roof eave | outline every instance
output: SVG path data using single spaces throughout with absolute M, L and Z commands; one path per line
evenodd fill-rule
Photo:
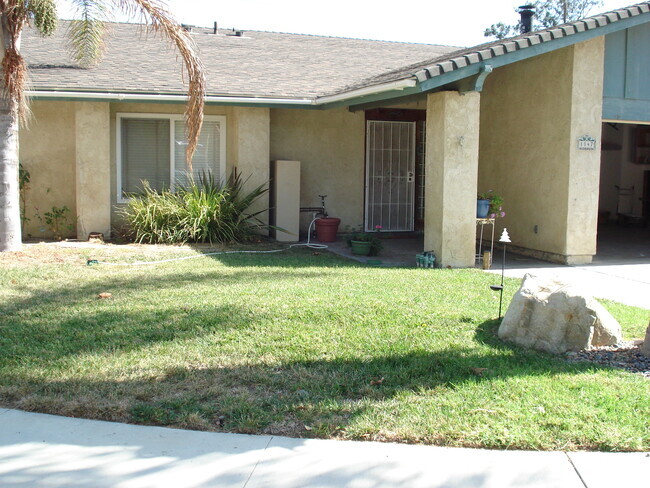
M 205 96 L 205 104 L 252 106 L 285 107 L 289 106 L 301 108 L 330 108 L 339 104 L 346 105 L 352 100 L 366 100 L 375 95 L 380 94 L 402 95 L 403 90 L 415 87 L 417 83 L 414 77 L 326 96 L 313 98 L 254 97 L 232 96 Z M 37 100 L 75 100 L 121 102 L 172 103 L 184 103 L 188 100 L 186 95 L 115 92 L 93 91 L 47 90 L 31 90 L 26 93 L 31 98 Z
M 187 95 L 175 94 L 158 94 L 126 92 L 84 91 L 58 90 L 29 90 L 26 95 L 32 99 L 39 100 L 78 100 L 93 101 L 147 103 L 187 103 Z M 206 105 L 215 104 L 219 105 L 282 106 L 314 106 L 313 100 L 308 98 L 274 97 L 232 96 L 224 95 L 220 96 L 209 95 L 204 98 Z
M 449 59 L 414 72 L 420 91 L 427 92 L 478 74 L 486 65 L 495 68 L 514 63 L 585 41 L 650 22 L 650 4 L 641 5 L 618 10 L 553 28 L 506 40 L 497 44 L 489 45 L 482 49 Z M 633 14 L 629 11 L 634 10 L 637 12 Z

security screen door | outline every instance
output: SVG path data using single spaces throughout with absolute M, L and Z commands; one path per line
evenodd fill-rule
M 365 223 L 366 231 L 374 231 L 378 225 L 385 231 L 412 231 L 414 227 L 415 161 L 416 122 L 373 121 L 369 120 L 367 124 L 366 159 L 366 204 Z

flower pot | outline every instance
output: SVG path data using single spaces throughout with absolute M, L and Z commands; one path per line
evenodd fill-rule
M 315 221 L 316 233 L 317 239 L 322 242 L 336 242 L 337 233 L 340 222 L 340 218 L 325 217 Z
M 356 255 L 368 256 L 372 247 L 372 243 L 368 241 L 359 241 L 351 240 L 350 243 L 351 249 L 353 254 Z
M 487 218 L 489 212 L 490 206 L 490 200 L 485 199 L 485 200 L 481 199 L 477 199 L 477 218 Z

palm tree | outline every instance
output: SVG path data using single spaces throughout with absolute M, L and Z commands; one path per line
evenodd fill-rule
M 19 193 L 18 132 L 20 122 L 26 120 L 28 108 L 25 96 L 27 73 L 27 67 L 20 51 L 21 31 L 27 24 L 31 25 L 44 35 L 51 35 L 57 27 L 56 0 L 0 0 L 0 52 L 3 56 L 0 100 L 0 252 L 19 250 L 22 246 L 21 235 Z M 191 159 L 196 147 L 203 119 L 203 106 L 205 90 L 205 79 L 202 66 L 190 37 L 173 19 L 169 12 L 159 0 L 71 0 L 78 10 L 80 19 L 73 22 L 69 32 L 71 42 L 77 61 L 84 67 L 97 61 L 101 53 L 105 19 L 110 12 L 120 11 L 132 16 L 139 15 L 147 29 L 160 34 L 172 42 L 182 56 L 188 79 L 188 100 L 186 109 L 187 159 L 191 171 Z

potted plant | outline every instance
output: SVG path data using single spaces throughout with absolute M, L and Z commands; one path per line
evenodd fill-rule
M 332 217 L 325 216 L 320 218 L 315 221 L 316 234 L 317 238 L 320 242 L 335 242 L 337 237 L 338 228 L 340 223 L 340 219 Z
M 382 226 L 376 225 L 376 233 L 367 233 L 363 232 L 352 235 L 348 242 L 353 254 L 365 256 L 377 256 L 383 247 L 377 235 L 381 230 Z
M 487 192 L 479 193 L 477 196 L 477 218 L 492 218 L 505 217 L 505 213 L 503 210 L 503 206 L 504 198 L 492 191 L 491 189 Z

